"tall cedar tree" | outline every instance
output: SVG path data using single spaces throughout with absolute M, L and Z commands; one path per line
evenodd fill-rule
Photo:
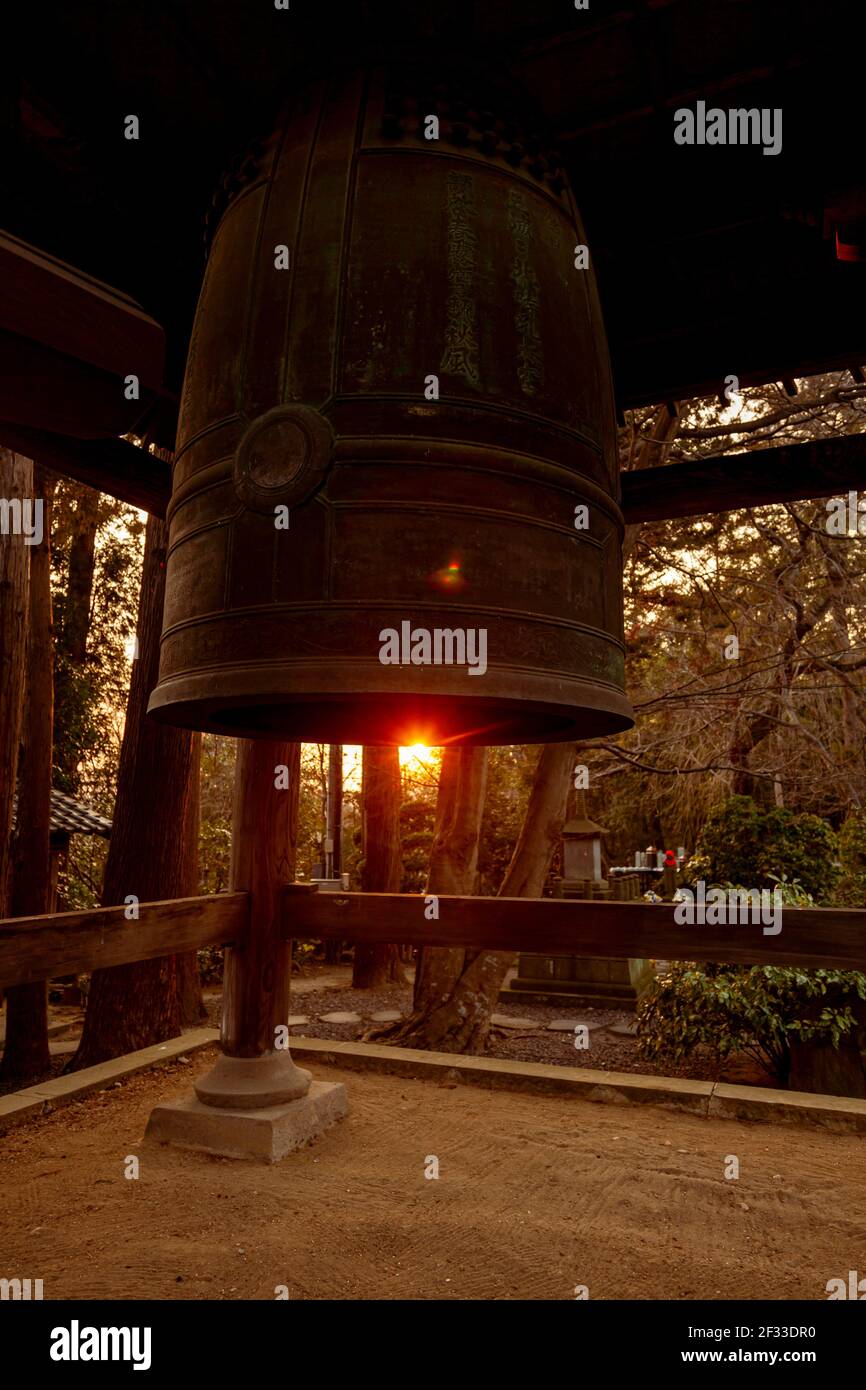
M 490 1020 L 506 975 L 514 959 L 514 952 L 473 951 L 460 948 L 421 948 L 411 1017 L 403 1022 L 370 1034 L 402 1045 L 453 1052 L 484 1051 L 489 1036 Z M 476 882 L 479 841 L 487 778 L 487 754 L 484 748 L 446 749 L 443 758 L 437 806 L 437 821 L 426 894 L 473 894 Z M 540 897 L 565 817 L 575 758 L 574 744 L 546 745 L 540 755 L 526 811 L 512 857 L 500 888 L 500 896 Z
M 13 916 L 39 915 L 53 910 L 50 868 L 50 802 L 52 775 L 53 669 L 50 570 L 51 500 L 57 480 L 36 464 L 33 471 L 32 497 L 43 500 L 43 540 L 30 548 L 30 565 L 25 699 L 22 718 L 16 827 L 13 839 L 11 912 Z M 7 995 L 6 1041 L 0 1075 L 4 1082 L 24 1082 L 44 1076 L 51 1066 L 47 1030 L 47 983 L 43 981 L 11 988 Z
M 163 521 L 150 516 L 147 526 L 137 629 L 138 659 L 134 660 L 119 767 L 118 788 L 102 896 L 103 906 L 122 904 L 132 894 L 141 902 L 192 896 L 197 892 L 198 864 L 197 792 L 200 758 L 200 736 L 147 719 L 146 707 L 158 674 L 158 656 L 164 597 L 167 529 Z M 82 1039 L 68 1070 L 76 1070 L 175 1037 L 181 1030 L 181 1004 L 176 957 L 165 957 L 93 972 Z
M 57 625 L 55 641 L 55 778 L 60 789 L 74 795 L 78 792 L 79 727 L 80 714 L 77 707 L 80 697 L 76 689 L 76 676 L 86 667 L 90 630 L 100 498 L 99 492 L 83 485 L 66 484 L 76 504 L 71 519 L 67 580 L 61 606 L 62 621 Z
M 363 837 L 364 857 L 361 879 L 361 891 L 395 893 L 400 891 L 402 867 L 400 835 L 400 809 L 402 794 L 399 749 L 395 746 L 364 747 L 363 754 Z M 403 983 L 405 979 L 397 945 L 357 943 L 355 947 L 352 988 L 376 989 L 390 982 Z
M 27 632 L 29 617 L 29 548 L 22 538 L 11 535 L 0 535 L 0 917 L 8 916 L 11 911 L 11 855 L 13 804 L 17 778 L 24 687 L 26 671 Z M 0 447 L 0 495 L 7 499 L 33 497 L 33 466 L 31 460 Z

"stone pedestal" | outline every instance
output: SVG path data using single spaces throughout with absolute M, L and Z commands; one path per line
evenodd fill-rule
M 287 1048 L 277 1045 L 288 1031 L 291 944 L 284 926 L 291 898 L 288 882 L 294 867 L 293 847 L 297 837 L 297 803 L 300 745 L 238 741 L 232 845 L 231 889 L 249 894 L 249 929 L 225 952 L 220 1056 L 210 1073 L 195 1082 L 196 1097 L 160 1105 L 152 1112 L 146 1133 L 155 1140 L 218 1155 L 274 1162 L 302 1146 L 348 1113 L 346 1090 L 342 1084 L 313 1082 L 309 1072 L 295 1065 Z M 288 780 L 274 775 L 281 767 L 289 770 Z
M 287 1049 L 253 1058 L 221 1056 L 211 1071 L 193 1085 L 199 1101 L 209 1106 L 246 1110 L 287 1104 L 306 1095 L 312 1080 L 311 1073 L 296 1066 Z
M 232 1158 L 275 1162 L 308 1143 L 348 1114 L 348 1101 L 344 1084 L 312 1081 L 305 1096 L 285 1104 L 254 1109 L 205 1104 L 193 1098 L 158 1105 L 151 1114 L 146 1133 L 148 1137 L 180 1147 Z

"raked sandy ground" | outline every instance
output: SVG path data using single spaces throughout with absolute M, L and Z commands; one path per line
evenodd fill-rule
M 295 1299 L 574 1299 L 576 1286 L 585 1285 L 592 1299 L 825 1298 L 827 1281 L 855 1269 L 866 1275 L 866 1137 L 825 1133 L 791 1126 L 704 1119 L 643 1106 L 597 1105 L 579 1099 L 518 1094 L 316 1066 L 313 1074 L 347 1084 L 352 1115 L 312 1146 L 268 1167 L 174 1151 L 141 1138 L 153 1104 L 189 1094 L 192 1077 L 213 1065 L 213 1048 L 16 1128 L 0 1138 L 0 1277 L 43 1278 L 45 1298 L 272 1299 L 280 1285 Z M 739 1160 L 739 1180 L 725 1180 L 732 1154 Z M 125 1178 L 129 1157 L 138 1158 L 139 1178 Z M 433 1156 L 438 1160 L 439 1179 L 425 1178 Z

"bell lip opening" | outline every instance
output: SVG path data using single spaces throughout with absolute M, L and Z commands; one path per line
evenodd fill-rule
M 324 692 L 272 693 L 254 698 L 248 694 L 175 700 L 158 686 L 151 697 L 148 713 L 162 723 L 227 737 L 278 741 L 410 746 L 421 742 L 431 747 L 458 746 L 502 746 L 567 742 L 618 734 L 632 727 L 635 721 L 630 703 L 621 692 L 585 684 L 586 703 L 577 698 L 567 703 L 477 696 Z

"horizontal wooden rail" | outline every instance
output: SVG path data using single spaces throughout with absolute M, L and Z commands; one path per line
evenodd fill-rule
M 337 936 L 346 940 L 558 953 L 582 956 L 713 961 L 729 963 L 791 965 L 866 970 L 866 910 L 783 908 L 779 935 L 764 935 L 761 924 L 726 926 L 676 924 L 673 904 L 660 904 L 572 900 L 438 896 L 438 920 L 427 920 L 424 895 L 325 892 L 306 894 L 291 892 L 286 897 L 286 936 L 303 940 Z
M 248 926 L 249 900 L 245 892 L 138 904 L 138 920 L 127 921 L 123 906 L 31 917 L 0 920 L 0 988 L 178 953 L 210 945 L 230 945 L 243 936 Z
M 425 895 L 316 892 L 310 885 L 291 885 L 285 896 L 284 937 L 305 940 L 335 937 L 356 941 L 544 952 L 616 958 L 643 957 L 866 970 L 866 910 L 783 908 L 781 932 L 766 936 L 761 924 L 722 926 L 676 924 L 673 905 L 572 900 L 438 896 L 438 917 L 431 920 Z M 183 952 L 207 945 L 240 945 L 248 928 L 249 898 L 245 892 L 138 904 L 139 920 L 127 921 L 123 906 L 0 921 L 0 988 Z

